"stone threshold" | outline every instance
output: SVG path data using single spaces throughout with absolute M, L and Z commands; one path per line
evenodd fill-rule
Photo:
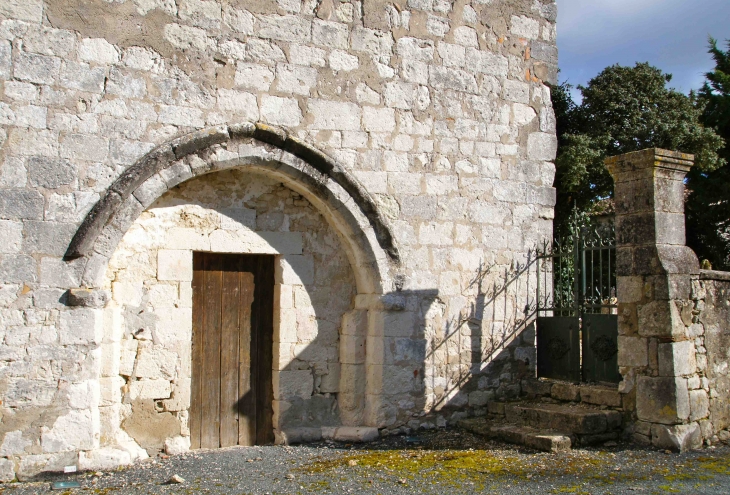
M 379 439 L 379 430 L 374 427 L 361 426 L 357 427 L 347 426 L 340 426 L 338 427 L 301 427 L 289 428 L 281 430 L 275 430 L 275 443 L 287 445 L 302 443 L 314 442 L 322 440 L 333 440 L 347 442 L 370 442 Z

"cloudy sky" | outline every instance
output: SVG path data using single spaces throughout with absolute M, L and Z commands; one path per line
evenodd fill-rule
M 730 38 L 730 0 L 558 0 L 558 34 L 560 81 L 566 80 L 573 85 L 584 84 L 606 67 L 615 63 L 633 66 L 635 62 L 647 62 L 673 75 L 671 86 L 684 92 L 700 87 L 704 79 L 703 74 L 714 67 L 711 57 L 707 52 L 707 39 L 708 35 L 720 40 L 722 47 L 726 48 L 725 40 Z

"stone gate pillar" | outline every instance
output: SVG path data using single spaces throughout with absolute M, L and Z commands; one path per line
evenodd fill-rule
M 692 279 L 699 276 L 699 264 L 695 253 L 685 245 L 684 180 L 693 163 L 693 155 L 658 149 L 648 149 L 607 159 L 606 164 L 615 182 L 617 289 L 619 320 L 618 363 L 623 379 L 619 389 L 624 395 L 624 404 L 634 420 L 633 439 L 638 442 L 676 450 L 684 450 L 701 446 L 702 438 L 699 424 L 695 419 L 706 417 L 706 398 L 699 397 L 705 390 L 694 390 L 694 381 L 699 382 L 693 324 Z

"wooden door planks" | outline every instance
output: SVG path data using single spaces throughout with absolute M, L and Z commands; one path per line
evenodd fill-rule
M 257 256 L 255 260 L 255 272 L 257 279 L 261 281 L 258 285 L 260 291 L 254 295 L 258 302 L 256 310 L 257 314 L 256 345 L 257 362 L 255 366 L 256 373 L 255 380 L 257 385 L 256 392 L 256 400 L 257 404 L 256 413 L 256 444 L 260 445 L 273 443 L 274 439 L 273 430 L 273 344 L 274 258 L 270 256 Z
M 239 418 L 238 445 L 254 445 L 256 441 L 255 435 L 256 429 L 256 404 L 255 384 L 252 378 L 252 333 L 251 328 L 252 306 L 255 290 L 254 273 L 242 272 L 240 276 L 240 282 L 243 289 L 240 294 L 240 320 L 238 368 L 238 385 L 239 395 L 235 402 Z
M 273 342 L 273 291 L 274 257 L 265 255 L 238 255 L 207 253 L 194 253 L 193 298 L 193 342 L 190 423 L 192 448 L 213 448 L 240 445 L 266 444 L 273 442 L 273 399 L 272 376 Z
M 239 437 L 238 412 L 235 408 L 239 398 L 239 334 L 241 327 L 239 298 L 240 299 L 241 286 L 240 259 L 229 257 L 224 257 L 223 262 L 221 297 L 221 324 L 220 367 L 221 382 L 220 387 L 220 447 L 237 446 Z
M 189 424 L 191 439 L 191 448 L 196 449 L 200 448 L 201 425 L 202 387 L 203 374 L 200 372 L 202 368 L 204 320 L 205 295 L 204 286 L 205 282 L 204 259 L 201 253 L 194 253 L 193 260 L 193 275 L 192 286 L 193 300 L 192 319 L 191 384 L 191 391 L 189 415 Z
M 218 448 L 220 444 L 220 401 L 221 355 L 221 323 L 222 311 L 221 304 L 223 260 L 218 256 L 206 256 L 205 269 L 205 290 L 204 329 L 203 376 L 201 443 L 201 448 Z

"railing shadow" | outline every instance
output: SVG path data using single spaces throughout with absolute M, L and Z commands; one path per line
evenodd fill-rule
M 495 398 L 513 398 L 520 395 L 522 379 L 535 376 L 535 337 L 534 324 L 537 308 L 536 291 L 538 259 L 538 250 L 529 250 L 524 261 L 514 261 L 508 266 L 481 263 L 462 294 L 471 300 L 459 315 L 447 321 L 443 337 L 431 339 L 427 344 L 429 348 L 426 358 L 432 368 L 439 368 L 438 357 L 440 349 L 463 349 L 464 342 L 468 341 L 468 352 L 446 352 L 450 357 L 446 375 L 448 384 L 441 393 L 434 378 L 432 385 L 434 396 L 432 410 L 438 411 L 447 407 L 483 407 L 488 400 Z M 452 362 L 455 355 L 459 357 L 457 363 Z

